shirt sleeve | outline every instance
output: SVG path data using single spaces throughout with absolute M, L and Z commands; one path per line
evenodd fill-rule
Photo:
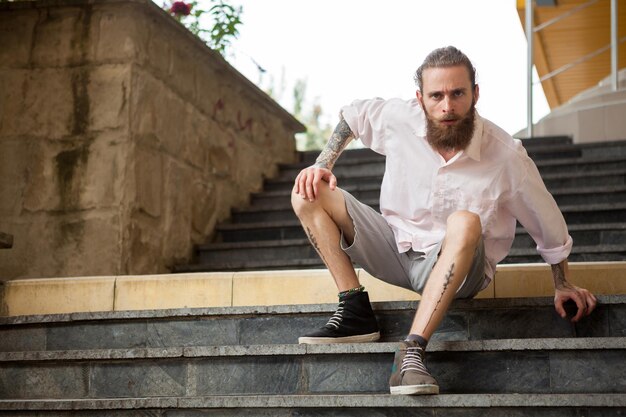
M 537 245 L 536 249 L 547 264 L 557 264 L 566 259 L 571 252 L 573 241 L 568 232 L 564 218 L 553 197 L 546 188 L 535 164 L 523 149 L 522 162 L 525 176 L 512 198 L 508 201 L 507 208 L 522 225 L 534 240 Z
M 356 100 L 349 105 L 341 108 L 342 115 L 357 139 L 360 139 L 365 146 L 378 153 L 385 155 L 384 143 L 385 135 L 385 131 L 383 114 L 386 101 L 380 98 L 365 100 Z

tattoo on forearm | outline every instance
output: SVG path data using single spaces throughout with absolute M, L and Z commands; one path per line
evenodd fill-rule
M 555 264 L 551 265 L 553 276 L 555 288 L 558 289 L 569 288 L 570 284 L 566 281 L 564 268 L 563 263 L 558 263 L 560 264 Z
M 444 279 L 444 284 L 440 298 L 435 306 L 426 326 L 426 328 L 427 328 L 431 321 L 434 315 L 434 314 L 442 300 L 445 293 L 448 288 L 452 278 L 454 275 L 454 269 L 455 263 L 453 262 L 450 267 Z
M 336 161 L 343 150 L 347 145 L 351 139 L 355 137 L 348 124 L 342 117 L 331 136 L 328 142 L 316 160 L 315 166 L 332 169 Z
M 318 246 L 317 241 L 309 227 L 306 227 L 306 233 L 311 243 L 317 252 L 324 263 L 324 264 L 328 265 L 323 255 Z

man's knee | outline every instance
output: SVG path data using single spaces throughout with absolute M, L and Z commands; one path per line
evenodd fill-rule
M 292 189 L 291 198 L 291 203 L 294 211 L 298 217 L 315 211 L 316 210 L 324 210 L 328 205 L 332 205 L 332 202 L 328 201 L 329 197 L 328 193 L 330 190 L 329 185 L 325 182 L 321 181 L 318 185 L 318 193 L 316 199 L 312 202 L 302 197 L 300 194 L 296 193 Z
M 482 227 L 480 217 L 475 213 L 468 211 L 456 211 L 449 216 L 447 220 L 446 240 L 451 243 L 453 242 L 459 245 L 468 246 L 475 248 L 478 244 L 482 233 Z
M 293 190 L 292 189 L 291 198 L 291 204 L 294 211 L 299 218 L 303 211 L 309 208 L 309 204 L 311 204 L 311 203 Z

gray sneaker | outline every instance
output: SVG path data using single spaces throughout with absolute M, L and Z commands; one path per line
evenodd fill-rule
M 424 365 L 424 351 L 417 342 L 413 342 L 403 341 L 395 355 L 392 370 L 392 374 L 389 381 L 390 387 L 390 393 L 393 395 L 411 395 L 434 394 L 439 394 L 439 387 L 436 380 L 430 374 Z

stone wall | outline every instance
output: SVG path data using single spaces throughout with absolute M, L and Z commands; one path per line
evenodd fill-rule
M 193 244 L 204 241 L 212 232 L 216 223 L 229 217 L 230 207 L 247 204 L 249 193 L 260 189 L 263 179 L 276 173 L 276 164 L 291 162 L 295 159 L 294 134 L 305 128 L 203 43 L 149 0 L 43 0 L 35 2 L 0 3 L 0 231 L 14 235 L 14 248 L 0 252 L 0 279 L 92 275 L 117 275 L 167 272 L 171 265 L 190 259 Z

